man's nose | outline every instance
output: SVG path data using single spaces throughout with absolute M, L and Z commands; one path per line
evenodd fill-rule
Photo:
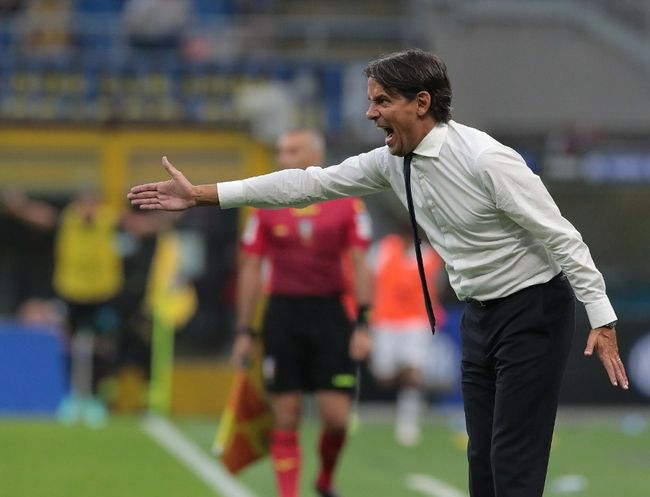
M 379 117 L 379 113 L 378 113 L 374 104 L 370 104 L 370 105 L 366 113 L 366 115 L 367 119 L 374 120 L 378 118 Z

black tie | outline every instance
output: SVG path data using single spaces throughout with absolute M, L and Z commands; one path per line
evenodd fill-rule
M 435 318 L 428 288 L 421 250 L 421 241 L 418 234 L 418 230 L 412 196 L 411 185 L 411 173 L 410 166 L 413 155 L 411 154 L 404 157 L 404 176 L 408 209 L 412 227 L 417 263 L 426 309 L 432 332 L 435 335 Z

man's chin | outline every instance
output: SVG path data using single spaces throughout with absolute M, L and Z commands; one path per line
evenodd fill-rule
M 392 147 L 388 146 L 389 152 L 392 155 L 399 157 L 403 157 L 408 154 L 402 152 L 404 151 L 396 147 Z

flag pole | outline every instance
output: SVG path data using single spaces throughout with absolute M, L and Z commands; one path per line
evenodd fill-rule
M 155 311 L 153 313 L 151 356 L 151 377 L 149 391 L 149 409 L 150 413 L 164 414 L 169 414 L 171 405 L 171 397 L 174 349 L 174 327 L 172 323 L 164 319 L 159 312 Z

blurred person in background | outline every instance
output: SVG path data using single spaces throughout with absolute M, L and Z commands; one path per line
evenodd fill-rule
M 123 13 L 123 25 L 130 44 L 137 54 L 151 56 L 178 55 L 182 47 L 183 38 L 192 16 L 192 6 L 190 0 L 127 0 Z
M 425 385 L 425 369 L 427 362 L 431 360 L 432 347 L 443 342 L 433 340 L 421 291 L 416 258 L 410 226 L 405 221 L 397 231 L 382 238 L 370 251 L 370 259 L 374 274 L 374 285 L 373 312 L 371 322 L 373 341 L 371 357 L 371 370 L 382 386 L 391 386 L 396 383 L 398 388 L 396 412 L 395 437 L 400 445 L 411 446 L 418 444 L 421 436 L 420 421 Z M 425 272 L 430 280 L 429 287 L 438 327 L 444 325 L 444 310 L 437 296 L 437 286 L 443 271 L 441 259 L 429 245 L 423 245 L 422 249 Z
M 253 335 L 252 325 L 254 312 L 263 286 L 263 262 L 268 259 L 270 275 L 270 297 L 264 318 L 262 334 L 264 344 L 263 375 L 270 397 L 274 420 L 274 428 L 271 435 L 271 452 L 280 497 L 298 496 L 301 459 L 298 437 L 303 393 L 314 392 L 323 427 L 319 443 L 320 469 L 315 488 L 322 497 L 334 497 L 333 475 L 337 461 L 346 439 L 346 429 L 351 407 L 351 393 L 355 387 L 354 361 L 365 360 L 370 344 L 366 318 L 370 301 L 370 275 L 364 258 L 370 239 L 369 219 L 363 203 L 359 199 L 349 198 L 317 204 L 301 209 L 286 209 L 252 212 L 242 236 L 242 250 L 237 293 L 237 328 L 232 357 L 234 366 L 240 367 L 250 360 Z M 299 168 L 322 163 L 325 151 L 323 136 L 311 130 L 295 130 L 283 134 L 278 140 L 277 157 L 280 169 Z M 359 319 L 355 329 L 344 310 L 341 298 L 344 292 L 343 255 L 349 251 L 353 262 L 356 301 L 359 309 Z
M 431 53 L 415 49 L 392 54 L 370 62 L 366 67 L 369 107 L 365 116 L 384 132 L 386 146 L 349 158 L 334 167 L 287 170 L 244 180 L 194 186 L 163 157 L 163 163 L 172 179 L 132 187 L 128 197 L 143 209 L 182 210 L 200 205 L 216 205 L 226 209 L 247 205 L 267 208 L 308 205 L 313 202 L 392 189 L 423 228 L 436 252 L 443 258 L 456 295 L 466 303 L 461 324 L 463 397 L 468 434 L 469 487 L 471 497 L 539 497 L 543 494 L 560 389 L 575 327 L 575 296 L 584 303 L 591 327 L 584 352 L 586 356 L 597 354 L 612 385 L 628 390 L 629 384 L 617 344 L 616 331 L 617 317 L 607 296 L 604 281 L 578 231 L 563 216 L 538 176 L 532 172 L 520 155 L 483 132 L 451 120 L 451 87 L 444 62 Z
M 145 282 L 135 282 L 134 271 L 127 276 L 124 271 L 125 249 L 121 230 L 141 240 L 171 227 L 179 215 L 147 216 L 131 211 L 120 213 L 101 199 L 97 192 L 87 190 L 78 194 L 61 210 L 48 203 L 30 198 L 20 192 L 5 192 L 2 197 L 4 207 L 16 218 L 38 229 L 55 232 L 52 286 L 56 295 L 65 303 L 63 311 L 70 335 L 71 381 L 71 395 L 60 405 L 59 416 L 64 423 L 82 420 L 92 425 L 101 425 L 107 416 L 103 397 L 99 395 L 104 381 L 113 373 L 119 359 L 118 354 L 123 342 L 132 343 L 134 338 L 123 332 L 124 327 L 136 331 L 141 327 L 129 322 L 142 313 Z M 18 316 L 22 319 L 40 319 L 44 311 L 41 299 L 28 299 L 20 307 Z M 125 294 L 125 282 L 128 278 L 131 283 Z M 134 288 L 134 282 L 143 287 L 141 292 Z
M 72 335 L 71 348 L 71 395 L 62 405 L 59 413 L 63 421 L 73 422 L 82 417 L 90 424 L 101 424 L 106 416 L 106 409 L 102 401 L 96 396 L 98 384 L 109 371 L 115 355 L 115 335 L 119 326 L 119 316 L 115 306 L 115 300 L 122 288 L 124 278 L 121 255 L 118 250 L 117 237 L 120 220 L 118 213 L 102 201 L 96 192 L 87 191 L 79 194 L 61 211 L 47 203 L 32 199 L 18 192 L 5 195 L 4 204 L 15 217 L 43 230 L 56 230 L 53 287 L 57 295 L 66 303 L 67 319 Z
M 70 56 L 72 37 L 71 29 L 72 25 L 72 0 L 33 0 L 27 3 L 27 8 L 25 13 L 23 30 L 24 36 L 24 45 L 29 55 L 41 59 L 56 59 Z

